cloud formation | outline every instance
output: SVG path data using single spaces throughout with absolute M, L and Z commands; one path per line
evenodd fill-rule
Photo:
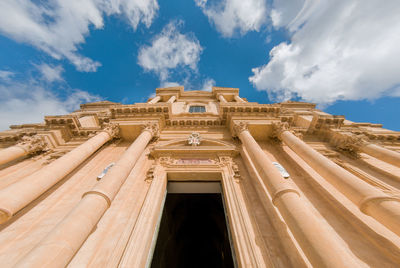
M 16 41 L 29 44 L 43 51 L 56 59 L 66 58 L 80 71 L 91 72 L 96 71 L 101 64 L 78 53 L 79 45 L 85 42 L 85 38 L 88 34 L 92 25 L 97 29 L 104 27 L 103 15 L 120 15 L 127 19 L 135 31 L 139 23 L 142 23 L 149 27 L 158 9 L 158 5 L 157 0 L 55 0 L 34 2 L 27 0 L 2 0 L 0 3 L 0 33 Z
M 275 28 L 286 27 L 291 37 L 289 43 L 284 42 L 274 47 L 270 52 L 270 61 L 264 65 L 253 69 L 254 75 L 249 78 L 258 90 L 267 90 L 270 97 L 276 100 L 285 100 L 295 97 L 299 97 L 305 100 L 327 105 L 338 100 L 376 99 L 382 96 L 400 96 L 400 77 L 398 73 L 400 66 L 400 21 L 398 15 L 400 11 L 400 6 L 397 0 L 378 1 L 374 0 L 346 0 L 336 1 L 320 0 L 292 1 L 274 0 L 274 8 L 271 12 L 272 22 Z
M 212 91 L 212 87 L 216 85 L 216 81 L 215 80 L 211 78 L 208 78 L 204 80 L 200 90 L 207 91 Z
M 42 76 L 43 79 L 48 82 L 63 81 L 62 74 L 62 73 L 64 70 L 62 66 L 61 65 L 55 66 L 49 65 L 45 63 L 43 63 L 39 65 L 36 65 L 36 67 L 40 72 Z
M 166 25 L 163 29 L 160 34 L 156 35 L 149 46 L 144 45 L 139 49 L 138 58 L 138 63 L 144 70 L 153 72 L 157 74 L 162 82 L 166 81 L 169 77 L 170 71 L 179 67 L 188 67 L 194 71 L 197 71 L 197 64 L 200 59 L 200 55 L 203 49 L 196 37 L 192 34 L 183 34 L 179 32 L 179 28 L 182 22 L 178 21 L 173 21 Z
M 10 71 L 0 70 L 0 80 L 7 81 L 12 78 L 15 74 L 15 73 Z
M 224 0 L 215 5 L 209 4 L 207 0 L 195 0 L 197 6 L 201 8 L 203 12 L 215 26 L 220 33 L 225 37 L 232 37 L 237 32 L 243 35 L 249 31 L 259 31 L 261 26 L 267 21 L 267 4 L 265 0 Z
M 79 108 L 80 103 L 99 101 L 101 97 L 92 95 L 88 92 L 77 89 L 71 90 L 67 90 L 67 97 L 61 97 L 50 91 L 48 82 L 37 81 L 30 79 L 24 81 L 20 81 L 9 79 L 0 81 L 0 110 L 0 114 L 5 115 L 0 117 L 0 131 L 8 129 L 10 125 L 39 122 L 43 122 L 44 116 L 47 115 L 60 115 L 69 113 Z

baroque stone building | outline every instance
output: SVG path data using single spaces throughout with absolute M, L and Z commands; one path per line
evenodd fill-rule
M 19 125 L 0 133 L 0 212 L 0 262 L 3 267 L 255 267 L 400 267 L 400 133 L 384 129 L 378 124 L 350 122 L 342 116 L 331 115 L 315 109 L 315 104 L 291 101 L 273 104 L 257 104 L 238 96 L 239 89 L 214 87 L 211 92 L 197 91 L 184 91 L 183 87 L 157 88 L 156 96 L 146 103 L 127 105 L 105 101 L 83 104 L 79 110 L 63 116 L 45 116 L 44 123 Z

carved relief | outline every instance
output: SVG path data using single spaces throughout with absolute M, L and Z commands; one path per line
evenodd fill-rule
M 164 166 L 169 165 L 171 165 L 173 163 L 173 159 L 169 156 L 162 156 L 164 157 L 160 157 L 157 159 L 157 163 L 159 163 L 159 164 Z
M 239 182 L 241 178 L 241 175 L 240 174 L 238 165 L 236 163 L 232 163 L 232 165 L 233 177 L 236 182 Z
M 107 123 L 109 124 L 105 124 L 103 131 L 107 132 L 110 136 L 110 137 L 114 138 L 119 137 L 120 131 L 119 125 L 114 123 Z
M 227 156 L 221 156 L 223 157 L 219 157 L 219 166 L 222 167 L 227 166 L 231 166 L 232 164 L 232 158 Z
M 43 137 L 36 135 L 32 136 L 25 136 L 20 139 L 22 140 L 15 145 L 25 150 L 28 154 L 32 154 L 37 152 L 46 150 L 47 149 L 47 145 L 43 138 Z
M 345 135 L 340 139 L 338 139 L 335 145 L 338 150 L 345 152 L 349 154 L 354 157 L 358 158 L 360 157 L 359 152 L 359 148 L 364 145 L 368 143 L 367 138 L 365 135 L 356 135 L 348 136 L 350 135 Z
M 145 181 L 147 182 L 151 182 L 154 178 L 154 173 L 155 167 L 154 165 L 150 167 L 146 174 L 146 176 Z
M 188 138 L 188 143 L 189 145 L 196 146 L 200 145 L 202 137 L 201 139 L 201 137 L 199 133 L 195 132 L 193 132 Z

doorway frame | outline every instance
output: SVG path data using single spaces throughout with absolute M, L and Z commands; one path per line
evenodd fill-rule
M 263 267 L 264 262 L 261 251 L 256 242 L 256 233 L 248 210 L 245 203 L 245 196 L 242 188 L 240 175 L 236 165 L 231 155 L 223 155 L 225 156 L 207 157 L 203 157 L 204 161 L 195 160 L 197 161 L 181 160 L 186 158 L 178 156 L 157 157 L 154 162 L 154 165 L 149 169 L 152 173 L 151 179 L 146 178 L 150 184 L 149 190 L 138 218 L 137 223 L 145 222 L 146 224 L 136 224 L 133 232 L 142 234 L 141 241 L 143 247 L 140 248 L 141 254 L 133 254 L 133 252 L 124 252 L 124 254 L 135 255 L 135 259 L 140 258 L 138 262 L 147 267 L 151 266 L 152 257 L 156 243 L 166 195 L 168 181 L 175 182 L 187 182 L 191 181 L 202 182 L 219 182 L 221 185 L 221 193 L 225 211 L 226 221 L 232 244 L 232 255 L 234 263 L 239 267 Z M 127 248 L 133 243 L 140 243 L 130 239 Z M 158 192 L 158 196 L 155 196 L 153 192 Z M 152 192 L 152 188 L 159 189 Z

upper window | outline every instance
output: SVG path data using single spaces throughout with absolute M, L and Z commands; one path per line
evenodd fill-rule
M 190 106 L 189 111 L 191 113 L 201 113 L 205 112 L 205 106 Z

